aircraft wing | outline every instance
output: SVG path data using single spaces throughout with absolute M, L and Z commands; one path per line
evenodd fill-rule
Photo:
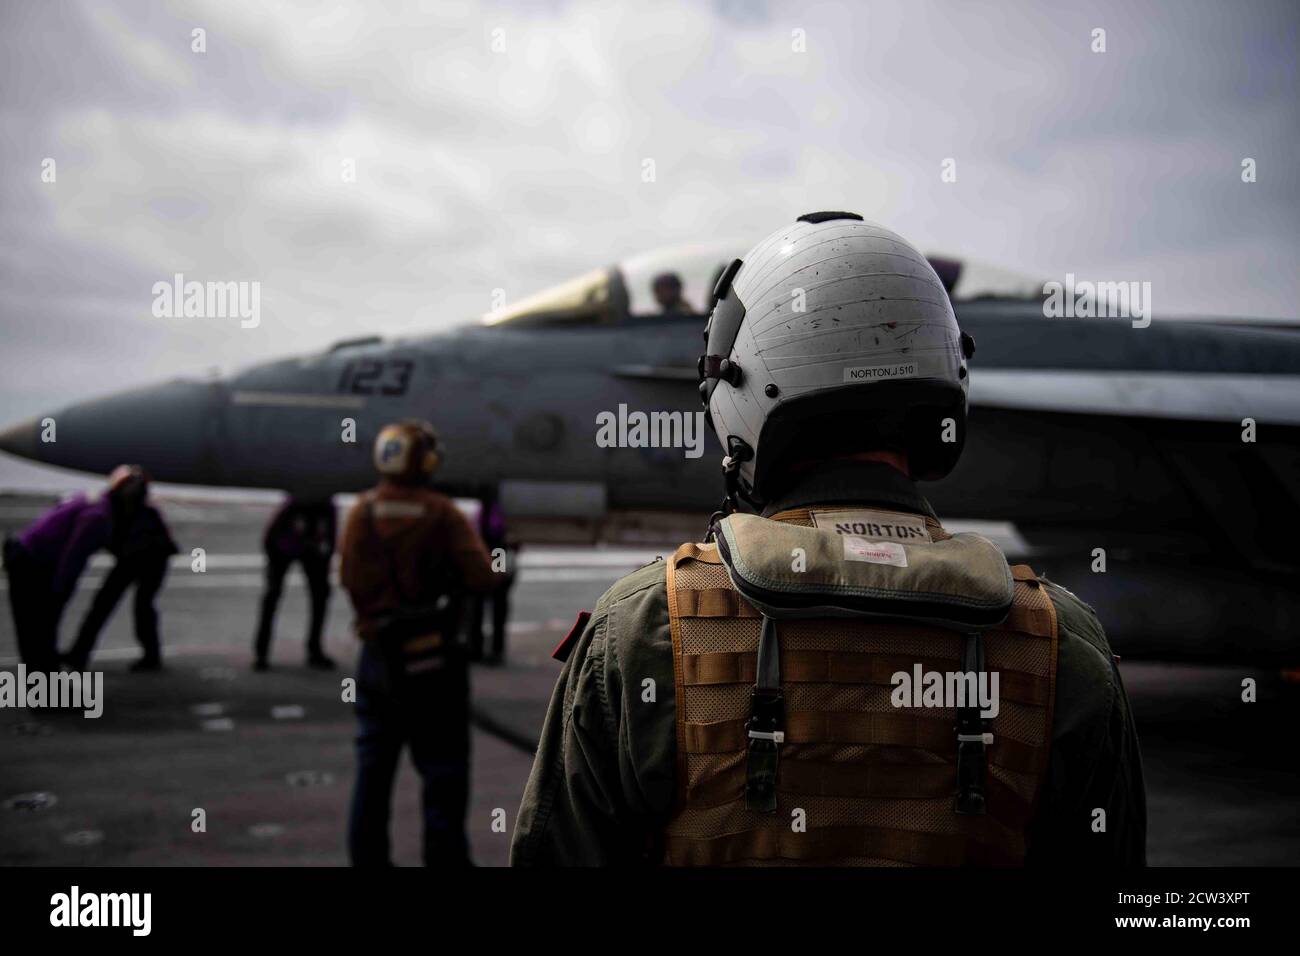
M 1110 415 L 1139 418 L 1239 422 L 1248 417 L 1260 424 L 1300 425 L 1300 377 L 1285 375 L 1086 370 L 979 369 L 972 377 L 970 396 L 972 405 L 1015 410 Z M 695 382 L 699 376 L 695 368 L 628 363 L 611 369 L 612 376 L 628 379 Z
M 1088 370 L 981 369 L 971 376 L 970 401 L 975 406 L 1032 411 L 1113 415 L 1136 418 L 1239 422 L 1248 417 L 1260 424 L 1300 425 L 1300 377 L 1289 375 Z

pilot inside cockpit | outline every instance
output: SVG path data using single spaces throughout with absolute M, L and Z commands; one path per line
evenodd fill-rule
M 693 315 L 697 312 L 684 298 L 682 280 L 676 272 L 665 272 L 655 276 L 652 283 L 652 290 L 654 298 L 662 314 L 667 316 L 678 315 Z

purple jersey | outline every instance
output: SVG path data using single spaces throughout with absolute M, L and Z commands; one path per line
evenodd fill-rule
M 107 495 L 92 500 L 82 494 L 58 505 L 33 523 L 18 539 L 36 566 L 50 576 L 53 594 L 65 599 L 71 592 L 89 557 L 109 543 L 113 524 L 111 503 Z

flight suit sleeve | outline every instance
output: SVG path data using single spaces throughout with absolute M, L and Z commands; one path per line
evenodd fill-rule
M 514 831 L 510 858 L 513 866 L 616 866 L 654 863 L 653 841 L 672 812 L 676 753 L 673 669 L 662 561 L 625 579 L 601 600 L 573 649 L 556 684 Z
M 488 591 L 499 585 L 504 575 L 497 575 L 493 572 L 490 558 L 481 538 L 465 517 L 454 504 L 448 503 L 444 513 L 444 524 L 448 537 L 448 547 L 461 576 L 465 588 L 471 591 Z
M 1048 583 L 1049 591 L 1057 610 L 1059 638 L 1052 748 L 1047 777 L 1038 810 L 1030 827 L 1027 861 L 1029 865 L 1118 867 L 1146 865 L 1146 801 L 1142 764 L 1135 722 L 1120 673 L 1103 630 L 1092 609 L 1065 590 Z

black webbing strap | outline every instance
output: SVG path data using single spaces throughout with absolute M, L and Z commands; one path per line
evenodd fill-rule
M 954 807 L 956 814 L 976 815 L 985 813 L 986 744 L 991 742 L 991 734 L 986 733 L 986 720 L 982 717 L 978 691 L 967 694 L 962 706 L 957 707 L 956 717 L 957 751 L 957 790 Z M 966 634 L 962 655 L 962 669 L 964 673 L 975 675 L 976 689 L 981 685 L 985 666 L 984 651 L 980 632 Z
M 746 790 L 747 809 L 763 812 L 775 812 L 777 806 L 776 783 L 780 747 L 784 740 L 785 711 L 781 683 L 780 649 L 775 620 L 763 615 L 756 667 L 756 681 L 751 693 L 751 716 L 746 726 L 748 743 Z

